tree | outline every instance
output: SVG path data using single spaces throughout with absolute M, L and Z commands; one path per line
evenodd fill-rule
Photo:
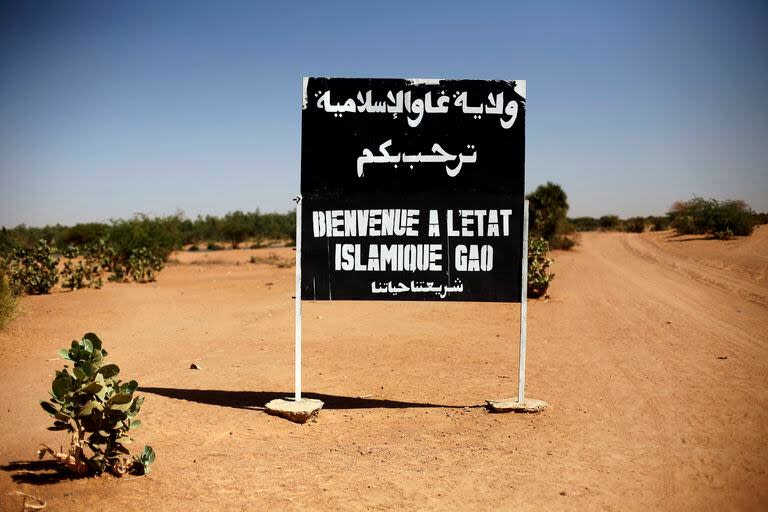
M 561 234 L 567 223 L 567 214 L 569 207 L 566 194 L 560 185 L 548 181 L 545 185 L 541 185 L 533 192 L 527 196 L 531 207 L 530 230 L 533 235 L 543 237 L 550 245 L 555 239 L 557 234 Z
M 230 241 L 235 249 L 253 233 L 252 224 L 249 220 L 247 215 L 241 211 L 236 211 L 226 215 L 222 223 L 222 232 L 228 241 Z
M 618 216 L 614 215 L 604 215 L 598 219 L 598 223 L 601 229 L 606 230 L 615 230 L 619 229 L 621 222 Z

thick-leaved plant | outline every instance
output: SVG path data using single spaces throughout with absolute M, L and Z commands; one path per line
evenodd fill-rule
M 86 333 L 81 340 L 72 341 L 70 348 L 58 350 L 58 355 L 70 363 L 57 372 L 51 386 L 50 400 L 41 402 L 41 407 L 55 419 L 49 430 L 70 432 L 70 447 L 68 452 L 57 452 L 44 445 L 38 454 L 42 457 L 48 453 L 67 468 L 80 475 L 108 472 L 121 476 L 127 473 L 147 474 L 154 459 L 154 451 L 147 445 L 140 456 L 131 458 L 126 445 L 132 441 L 128 433 L 142 423 L 134 417 L 139 413 L 144 398 L 133 396 L 139 384 L 134 380 L 123 382 L 118 378 L 120 370 L 116 364 L 104 364 L 108 352 L 103 349 L 101 340 L 94 333 Z
M 542 238 L 534 236 L 530 239 L 528 249 L 528 296 L 531 298 L 537 298 L 545 295 L 550 283 L 554 278 L 554 274 L 549 271 L 549 267 L 552 260 L 547 257 L 549 246 L 548 242 Z
M 53 254 L 55 249 L 44 239 L 40 239 L 35 246 L 27 249 L 21 248 L 15 248 L 6 264 L 9 281 L 12 288 L 16 293 L 41 294 L 47 294 L 58 280 L 58 272 L 57 265 L 60 259 Z

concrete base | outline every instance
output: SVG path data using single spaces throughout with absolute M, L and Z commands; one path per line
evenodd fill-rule
M 526 398 L 522 403 L 517 401 L 517 399 L 499 400 L 486 400 L 490 412 L 499 413 L 513 412 L 524 413 L 537 413 L 542 411 L 549 405 L 546 401 L 529 398 Z
M 320 410 L 324 404 L 321 400 L 303 398 L 298 402 L 293 399 L 276 399 L 271 401 L 265 405 L 265 410 L 270 414 L 276 415 L 297 423 L 305 423 L 311 419 L 316 419 Z

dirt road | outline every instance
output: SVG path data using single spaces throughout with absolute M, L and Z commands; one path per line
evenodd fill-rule
M 724 242 L 673 237 L 668 233 L 622 234 L 583 234 L 581 245 L 570 253 L 556 253 L 551 300 L 532 301 L 529 310 L 528 395 L 550 401 L 553 407 L 539 415 L 491 415 L 481 407 L 485 399 L 516 394 L 518 306 L 505 304 L 379 303 L 305 303 L 304 389 L 327 402 L 317 424 L 298 425 L 264 414 L 259 408 L 271 398 L 290 395 L 293 381 L 293 269 L 247 262 L 253 253 L 291 258 L 290 249 L 179 254 L 154 285 L 109 284 L 103 289 L 23 298 L 24 313 L 0 334 L 0 511 L 20 510 L 21 498 L 7 493 L 19 490 L 48 500 L 48 510 L 210 510 L 765 510 L 768 502 L 768 229 L 762 226 L 751 238 Z M 89 330 L 98 333 L 126 376 L 138 379 L 146 397 L 135 447 L 151 443 L 159 456 L 149 477 L 125 482 L 110 478 L 64 481 L 32 462 L 38 443 L 65 444 L 62 435 L 44 430 L 50 421 L 36 403 L 45 396 L 57 362 L 54 351 Z

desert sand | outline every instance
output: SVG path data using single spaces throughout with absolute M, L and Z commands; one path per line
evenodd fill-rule
M 326 402 L 317 422 L 300 425 L 263 413 L 262 407 L 269 399 L 291 395 L 293 383 L 293 268 L 248 263 L 251 255 L 293 258 L 290 248 L 189 253 L 180 251 L 152 285 L 108 283 L 104 288 L 22 298 L 22 313 L 0 333 L 0 511 L 22 510 L 17 490 L 45 499 L 49 510 L 191 511 L 310 510 L 766 510 L 768 496 L 768 226 L 762 226 L 752 237 L 725 242 L 663 233 L 586 233 L 572 252 L 556 252 L 550 298 L 530 301 L 527 395 L 549 401 L 552 406 L 539 415 L 488 414 L 484 400 L 516 395 L 519 305 L 482 303 L 304 302 L 304 382 L 306 395 Z M 68 479 L 33 461 L 39 444 L 66 445 L 64 433 L 45 431 L 51 420 L 37 405 L 46 396 L 54 371 L 63 365 L 54 352 L 88 331 L 97 332 L 125 377 L 138 379 L 145 400 L 134 449 L 150 443 L 158 458 L 148 477 L 128 480 L 112 478 Z

